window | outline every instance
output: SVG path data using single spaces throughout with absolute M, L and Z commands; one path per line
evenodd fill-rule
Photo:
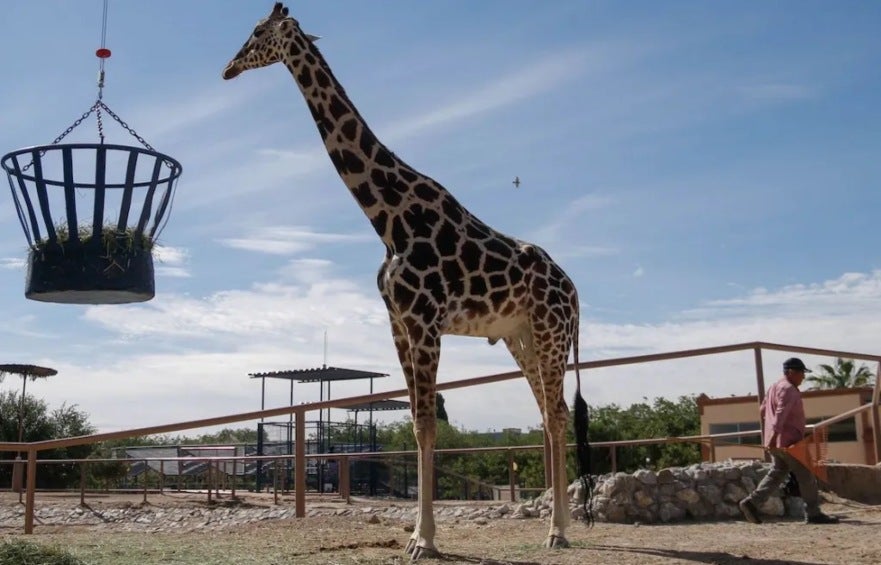
M 760 423 L 756 421 L 754 422 L 726 423 L 714 424 L 710 424 L 709 429 L 709 434 L 715 434 L 739 432 L 751 431 L 760 429 Z M 721 438 L 714 440 L 715 445 L 735 444 L 742 445 L 756 445 L 761 444 L 761 438 L 760 434 L 750 436 L 727 438 Z
M 828 442 L 850 442 L 857 441 L 856 419 L 853 417 L 833 424 L 828 427 Z M 823 416 L 825 417 L 811 418 L 807 419 L 807 424 L 814 424 L 823 420 L 827 419 L 832 416 Z

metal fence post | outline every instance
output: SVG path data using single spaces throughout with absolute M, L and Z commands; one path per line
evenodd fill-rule
M 37 451 L 29 447 L 28 454 L 26 489 L 25 529 L 25 534 L 32 534 L 34 525 L 36 474 L 36 459 Z
M 509 479 L 510 497 L 510 501 L 513 502 L 516 500 L 516 472 L 515 468 L 514 455 L 513 451 L 509 449 L 508 452 L 508 469 Z
M 295 449 L 295 517 L 305 517 L 306 473 L 306 464 L 305 410 L 296 410 Z
M 84 461 L 80 463 L 80 506 L 85 506 L 85 498 L 86 476 L 86 462 Z

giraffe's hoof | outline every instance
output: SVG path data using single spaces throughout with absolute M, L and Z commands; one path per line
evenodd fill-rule
M 408 555 L 412 555 L 416 547 L 417 541 L 415 538 L 410 538 L 407 543 L 405 547 L 405 553 Z
M 544 546 L 547 548 L 569 548 L 570 544 L 565 537 L 560 536 L 556 535 L 549 535 L 546 540 Z
M 419 546 L 414 543 L 414 548 L 411 554 L 411 561 L 416 561 L 420 559 L 436 559 L 440 558 L 440 554 L 436 548 L 432 548 L 424 547 Z

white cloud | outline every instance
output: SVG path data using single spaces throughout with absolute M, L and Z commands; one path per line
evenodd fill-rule
M 547 248 L 554 247 L 554 257 L 593 257 L 608 256 L 617 254 L 618 250 L 612 247 L 580 243 L 569 237 L 573 233 L 580 233 L 584 230 L 577 229 L 583 224 L 590 221 L 589 213 L 612 206 L 614 202 L 612 198 L 606 195 L 598 193 L 588 193 L 568 202 L 556 210 L 550 221 L 527 234 L 527 239 Z
M 155 267 L 155 272 L 160 275 L 167 277 L 178 278 L 190 278 L 191 274 L 185 266 L 189 259 L 189 251 L 183 248 L 160 245 L 156 245 L 153 250 L 154 259 L 159 263 Z
M 83 380 L 107 373 L 105 385 L 89 385 L 123 407 L 144 401 L 139 394 L 153 394 L 164 407 L 166 397 L 185 406 L 184 398 L 200 398 L 198 412 L 169 412 L 157 421 L 244 411 L 242 399 L 259 394 L 243 375 L 249 372 L 318 366 L 322 363 L 322 337 L 326 329 L 330 337 L 330 364 L 391 373 L 376 390 L 393 390 L 403 386 L 383 304 L 373 288 L 335 276 L 333 265 L 325 260 L 305 259 L 291 262 L 285 272 L 297 279 L 296 284 L 268 282 L 247 289 L 218 292 L 201 300 L 168 294 L 143 305 L 88 308 L 84 318 L 119 336 L 120 348 L 133 347 L 134 353 L 100 370 L 51 359 L 47 363 L 65 366 L 64 372 L 78 376 L 76 390 L 60 388 L 53 393 L 82 404 L 94 403 Z M 655 324 L 611 323 L 584 319 L 582 323 L 580 360 L 599 359 L 754 341 L 764 341 L 849 351 L 875 352 L 881 321 L 874 314 L 881 305 L 881 271 L 850 274 L 822 283 L 753 291 L 739 298 L 710 302 L 675 319 Z M 756 392 L 752 351 L 681 360 L 594 370 L 581 375 L 590 404 L 627 404 L 649 398 L 705 393 L 718 396 Z M 531 427 L 540 421 L 527 385 L 520 380 L 490 386 L 449 392 L 446 396 L 455 422 L 470 428 Z M 446 336 L 438 380 L 444 382 L 516 369 L 504 347 L 487 345 L 486 340 Z M 139 354 L 168 338 L 178 344 L 182 338 L 192 338 L 175 354 Z M 765 352 L 766 380 L 772 378 L 785 353 Z M 366 393 L 356 382 L 334 388 L 334 397 Z M 101 409 L 107 427 L 122 427 L 124 409 L 115 416 Z M 782 313 L 775 308 L 795 301 L 803 307 Z M 126 374 L 127 381 L 108 386 L 114 374 Z M 830 359 L 802 355 L 810 366 Z M 574 378 L 569 374 L 567 395 L 571 395 Z M 276 396 L 269 406 L 285 403 Z M 872 308 L 853 308 L 854 303 Z M 511 412 L 511 405 L 524 407 Z
M 584 69 L 589 53 L 581 49 L 574 49 L 553 54 L 540 60 L 524 63 L 522 70 L 496 78 L 489 84 L 470 93 L 456 96 L 456 102 L 425 112 L 419 116 L 412 116 L 380 128 L 384 133 L 383 137 L 390 140 L 400 140 L 432 128 L 493 111 L 555 88 L 578 77 Z
M 25 268 L 27 263 L 25 259 L 17 258 L 0 258 L 0 268 L 12 270 L 21 270 Z
M 343 234 L 320 232 L 316 232 L 307 227 L 291 226 L 270 226 L 253 230 L 246 237 L 221 239 L 220 243 L 228 247 L 261 253 L 280 255 L 291 255 L 312 249 L 321 244 L 336 243 L 367 242 L 375 239 L 367 234 Z
M 643 267 L 642 266 L 638 266 L 633 273 L 633 277 L 638 278 L 643 277 L 645 273 L 645 271 Z

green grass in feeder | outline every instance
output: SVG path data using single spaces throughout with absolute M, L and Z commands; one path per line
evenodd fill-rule
M 120 232 L 114 224 L 106 224 L 99 235 L 101 242 L 101 246 L 107 254 L 118 254 L 128 252 L 151 251 L 155 242 L 146 234 L 137 234 L 134 228 L 128 227 Z M 56 238 L 55 242 L 63 249 L 69 246 L 71 242 L 68 226 L 65 222 L 55 226 Z M 94 236 L 92 225 L 79 225 L 77 232 L 81 245 L 90 245 Z M 44 252 L 54 243 L 46 237 L 35 242 L 34 249 L 40 252 Z

